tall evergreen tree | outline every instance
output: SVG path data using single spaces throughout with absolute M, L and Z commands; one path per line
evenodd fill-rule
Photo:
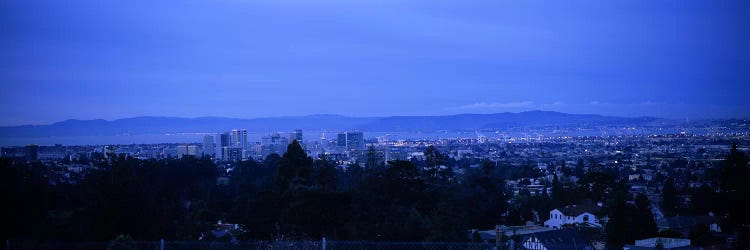
M 307 155 L 298 142 L 295 140 L 287 146 L 287 151 L 282 157 L 278 165 L 278 174 L 276 180 L 280 193 L 283 195 L 290 191 L 308 187 L 311 185 L 310 180 L 310 176 L 312 172 L 312 167 L 313 159 L 307 156 Z
M 332 192 L 336 190 L 338 178 L 337 173 L 337 169 L 334 162 L 333 162 L 326 157 L 314 161 L 313 177 L 312 175 L 313 182 L 317 189 L 327 192 Z
M 576 164 L 574 173 L 578 178 L 582 178 L 585 174 L 584 169 L 584 163 L 583 159 L 578 159 L 577 163 Z
M 658 235 L 658 230 L 652 210 L 651 203 L 649 199 L 646 195 L 641 193 L 636 197 L 635 202 L 638 212 L 635 218 L 635 226 L 637 229 L 638 234 L 638 238 L 643 239 L 653 237 Z
M 721 172 L 721 178 L 720 183 L 721 191 L 729 217 L 726 224 L 729 226 L 728 230 L 732 231 L 744 224 L 750 224 L 750 216 L 747 211 L 750 211 L 750 198 L 747 197 L 750 192 L 750 169 L 748 169 L 748 157 L 743 153 L 737 149 L 736 143 L 733 143 L 730 151 L 723 162 Z M 750 243 L 742 243 L 749 245 Z
M 558 178 L 558 176 L 555 172 L 553 179 L 551 189 L 552 194 L 551 197 L 552 206 L 555 207 L 559 207 L 565 205 L 565 196 L 564 192 L 563 187 Z
M 673 178 L 667 178 L 662 188 L 662 209 L 665 215 L 675 215 L 677 211 L 679 200 L 678 202 L 677 191 Z

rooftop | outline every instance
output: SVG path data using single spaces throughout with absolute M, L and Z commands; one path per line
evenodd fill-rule
M 586 212 L 593 214 L 597 214 L 601 211 L 602 207 L 593 204 L 585 203 L 586 204 L 578 205 L 572 205 L 557 209 L 562 212 L 564 215 L 571 216 L 576 216 Z

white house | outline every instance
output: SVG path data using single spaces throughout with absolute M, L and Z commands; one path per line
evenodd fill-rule
M 572 224 L 582 224 L 597 227 L 602 227 L 600 220 L 596 215 L 601 209 L 601 207 L 594 205 L 573 205 L 551 210 L 550 213 L 550 219 L 544 222 L 544 226 L 551 228 L 562 228 L 563 225 Z

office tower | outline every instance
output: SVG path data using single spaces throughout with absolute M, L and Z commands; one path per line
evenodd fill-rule
M 261 144 L 261 154 L 263 158 L 273 153 L 281 155 L 286 152 L 287 146 L 288 148 L 289 142 L 286 137 L 282 137 L 279 133 L 273 133 L 273 134 L 262 137 Z
M 346 148 L 347 144 L 347 136 L 346 132 L 339 132 L 337 136 L 337 147 Z
M 247 149 L 247 130 L 245 129 L 236 129 L 231 131 L 231 145 L 229 146 L 236 147 L 243 149 Z
M 363 132 L 358 132 L 354 131 L 356 132 L 347 132 L 346 135 L 346 146 L 347 150 L 357 150 L 364 149 L 364 141 Z
M 179 145 L 178 147 L 177 145 L 176 153 L 178 158 L 181 158 L 185 156 L 197 156 L 198 154 L 198 146 L 194 145 Z
M 210 156 L 214 156 L 215 154 L 215 148 L 214 137 L 210 135 L 205 135 L 203 139 L 203 155 Z
M 187 155 L 187 145 L 178 145 L 176 149 L 176 152 L 177 158 L 181 158 L 185 155 Z
M 235 161 L 242 160 L 242 150 L 241 148 L 233 147 L 222 147 L 222 160 L 227 161 Z
M 219 135 L 220 141 L 219 139 L 219 143 L 220 155 L 222 160 L 226 158 L 228 156 L 224 155 L 225 151 L 223 149 L 230 146 L 231 137 L 229 133 L 225 132 Z
M 197 145 L 189 145 L 187 148 L 187 155 L 196 156 L 198 156 L 199 148 Z
M 220 134 L 220 142 L 219 146 L 223 148 L 224 147 L 226 147 L 230 146 L 230 134 L 225 132 Z
M 300 145 L 304 145 L 303 141 L 302 130 L 300 129 L 295 129 L 294 131 L 290 133 L 289 138 L 289 143 L 294 142 L 292 141 L 297 140 Z

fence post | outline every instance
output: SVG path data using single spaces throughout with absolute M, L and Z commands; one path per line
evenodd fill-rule
M 164 250 L 165 248 L 165 243 L 163 238 L 161 238 L 160 241 L 160 250 Z
M 322 250 L 326 250 L 327 246 L 326 245 L 326 238 L 324 237 L 322 237 Z
M 6 241 L 6 250 L 10 250 L 11 248 L 10 240 L 8 238 Z

